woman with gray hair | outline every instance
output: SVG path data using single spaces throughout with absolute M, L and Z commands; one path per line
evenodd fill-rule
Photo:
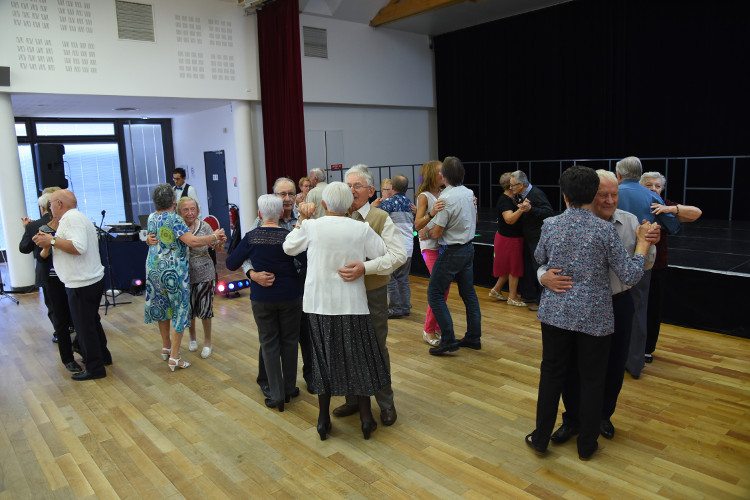
M 191 363 L 181 360 L 179 354 L 180 345 L 185 327 L 190 326 L 190 300 L 188 247 L 198 247 L 226 241 L 223 228 L 205 236 L 195 236 L 190 230 L 181 216 L 175 214 L 175 196 L 172 186 L 168 184 L 159 184 L 154 189 L 152 198 L 156 209 L 148 218 L 148 232 L 150 236 L 155 236 L 158 241 L 149 247 L 146 263 L 146 284 L 145 323 L 158 322 L 160 332 L 162 339 L 162 358 L 168 361 L 170 370 L 189 367 Z
M 649 288 L 646 325 L 647 335 L 645 350 L 645 363 L 653 363 L 653 355 L 659 336 L 662 312 L 662 303 L 668 260 L 667 232 L 662 228 L 660 241 L 656 245 L 656 258 L 652 270 L 651 280 Z M 680 223 L 695 221 L 702 215 L 702 211 L 697 207 L 676 203 L 664 197 L 664 204 L 652 203 L 651 208 L 653 214 L 670 213 L 674 215 Z M 640 179 L 640 184 L 660 196 L 666 185 L 666 178 L 660 172 L 645 172 Z
M 266 286 L 251 280 L 251 304 L 271 393 L 271 397 L 264 400 L 267 407 L 284 411 L 284 405 L 300 393 L 296 385 L 297 363 L 297 348 L 302 310 L 302 288 L 295 265 L 295 258 L 284 253 L 282 245 L 289 232 L 278 224 L 284 210 L 282 198 L 266 193 L 258 198 L 258 216 L 262 221 L 262 225 L 248 232 L 226 261 L 227 269 L 234 270 L 240 268 L 245 260 L 250 259 L 255 271 L 271 273 L 273 277 L 271 284 Z M 297 257 L 304 264 L 304 255 Z
M 308 269 L 303 300 L 303 310 L 308 314 L 312 347 L 312 379 L 308 389 L 319 396 L 319 412 L 317 430 L 321 440 L 325 440 L 331 429 L 329 410 L 331 396 L 357 395 L 363 436 L 366 440 L 377 426 L 371 413 L 370 397 L 390 382 L 390 376 L 376 338 L 369 312 L 363 276 L 347 283 L 338 273 L 346 263 L 378 258 L 387 252 L 383 240 L 368 225 L 345 216 L 353 201 L 351 189 L 343 182 L 333 182 L 326 187 L 321 197 L 326 216 L 320 218 L 299 222 L 282 245 L 288 255 L 296 255 L 308 251 Z

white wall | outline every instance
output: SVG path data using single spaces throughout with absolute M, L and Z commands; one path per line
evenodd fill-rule
M 259 99 L 256 16 L 243 16 L 243 10 L 234 3 L 220 0 L 152 0 L 155 35 L 155 42 L 119 40 L 114 0 L 78 0 L 59 6 L 58 1 L 2 0 L 0 4 L 0 66 L 10 66 L 11 87 L 4 89 L 10 92 L 38 93 L 188 97 L 248 100 Z
M 373 28 L 367 25 L 308 15 L 300 15 L 300 25 L 327 29 L 328 59 L 315 58 L 302 56 L 303 99 L 305 103 L 327 103 L 435 108 L 433 80 L 433 59 L 429 37 L 381 28 Z

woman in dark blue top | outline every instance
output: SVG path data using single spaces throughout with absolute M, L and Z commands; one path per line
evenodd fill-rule
M 266 406 L 284 411 L 284 404 L 299 393 L 296 387 L 297 361 L 297 347 L 302 309 L 302 287 L 295 265 L 295 259 L 304 261 L 304 255 L 293 257 L 285 254 L 282 245 L 288 232 L 279 226 L 279 219 L 283 211 L 282 199 L 270 194 L 258 198 L 259 216 L 264 224 L 247 233 L 238 246 L 226 260 L 227 269 L 236 270 L 249 258 L 255 270 L 271 273 L 274 277 L 272 284 L 268 287 L 251 280 L 251 302 L 272 397 L 265 399 Z

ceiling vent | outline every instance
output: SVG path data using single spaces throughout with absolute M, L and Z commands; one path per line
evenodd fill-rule
M 304 56 L 309 57 L 328 58 L 327 45 L 327 31 L 326 29 L 303 26 Z
M 153 14 L 153 5 L 140 3 L 119 0 L 115 0 L 118 34 L 118 39 L 145 41 L 155 42 Z

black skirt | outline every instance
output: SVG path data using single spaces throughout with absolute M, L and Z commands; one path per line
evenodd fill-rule
M 390 383 L 390 376 L 378 344 L 374 329 L 369 315 L 328 315 L 308 314 L 312 347 L 312 382 L 309 389 L 316 394 L 330 394 L 336 396 L 354 395 L 359 396 L 371 396 Z

